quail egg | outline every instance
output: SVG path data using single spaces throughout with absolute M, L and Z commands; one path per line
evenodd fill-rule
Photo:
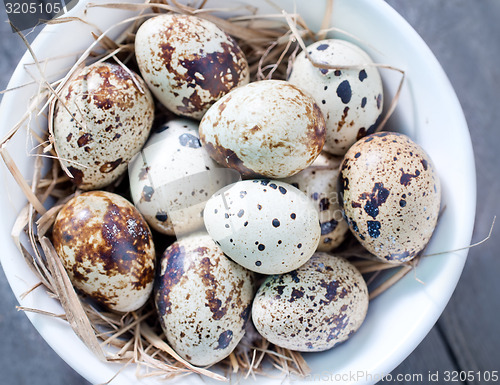
M 195 233 L 181 239 L 167 248 L 161 259 L 161 265 L 155 286 L 155 301 L 162 327 L 169 343 L 176 352 L 192 364 L 204 366 L 216 363 L 229 355 L 244 335 L 254 293 L 254 278 L 252 273 L 227 258 L 222 251 L 206 233 Z
M 431 159 L 419 145 L 403 134 L 386 132 L 380 132 L 366 137 L 353 145 L 345 155 L 340 171 L 344 212 L 352 232 L 367 250 L 384 261 L 395 263 L 408 261 L 415 257 L 428 243 L 436 225 L 440 207 L 441 195 L 440 181 Z
M 264 274 L 275 274 L 287 272 L 297 268 L 306 262 L 316 250 L 320 237 L 320 229 L 318 213 L 312 203 L 303 192 L 284 182 L 261 179 L 239 181 L 224 188 L 208 200 L 204 212 L 204 220 L 207 231 L 227 256 L 247 269 Z
M 320 109 L 311 96 L 287 82 L 276 80 L 265 80 L 252 83 L 237 89 L 228 94 L 211 107 L 200 123 L 200 139 L 212 157 L 222 165 L 236 169 L 244 176 L 262 176 L 270 178 L 283 178 L 296 174 L 314 161 L 322 150 L 325 139 L 325 122 Z
M 137 310 L 147 301 L 152 291 L 155 273 L 155 251 L 151 233 L 145 220 L 132 204 L 117 194 L 101 191 L 93 191 L 84 193 L 71 199 L 61 210 L 57 216 L 53 229 L 53 240 L 54 246 L 74 286 L 90 297 L 113 310 L 124 312 Z
M 127 169 L 128 161 L 141 149 L 148 137 L 153 123 L 154 111 L 153 99 L 144 82 L 135 74 L 115 64 L 107 63 L 98 63 L 84 68 L 62 91 L 61 100 L 56 103 L 54 122 L 54 143 L 61 162 L 73 176 L 73 182 L 80 188 L 86 190 L 102 188 L 119 178 Z
M 232 38 L 210 21 L 193 16 L 173 14 L 165 14 L 148 19 L 137 31 L 135 42 L 136 57 L 140 71 L 152 92 L 162 104 L 177 115 L 200 119 L 213 103 L 234 88 L 248 83 L 249 79 L 248 63 L 242 51 Z
M 346 340 L 359 329 L 365 318 L 369 302 L 367 286 L 362 276 L 354 266 L 343 258 L 325 253 L 318 252 L 304 265 L 298 269 L 283 275 L 275 275 L 268 277 L 260 287 L 255 297 L 252 308 L 252 320 L 258 332 L 270 342 L 283 348 L 304 352 L 315 352 L 327 350 Z
M 299 54 L 294 62 L 288 81 L 313 95 L 320 107 L 324 115 L 326 123 L 326 142 L 323 150 L 336 155 L 343 155 L 354 142 L 362 137 L 375 132 L 381 120 L 383 105 L 383 88 L 380 75 L 368 54 L 356 45 L 340 39 L 327 39 L 315 43 L 307 47 L 308 54 L 315 62 L 343 67 L 351 65 L 355 68 L 324 69 L 315 67 L 306 56 L 304 51 Z

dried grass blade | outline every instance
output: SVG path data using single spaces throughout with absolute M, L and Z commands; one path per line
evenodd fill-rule
M 376 262 L 365 266 L 359 266 L 359 268 L 357 264 L 354 264 L 358 269 L 361 274 L 365 274 L 374 272 L 396 268 L 401 266 L 400 264 L 396 264 L 382 263 L 384 262 L 376 263 Z
M 406 265 L 401 267 L 399 271 L 397 272 L 392 276 L 375 289 L 369 294 L 369 299 L 372 300 L 384 292 L 405 276 L 412 268 L 413 267 L 409 266 Z
M 38 213 L 43 214 L 47 211 L 43 205 L 32 191 L 30 186 L 29 186 L 15 163 L 3 145 L 0 149 L 0 153 L 7 167 L 17 183 L 25 195 L 28 200 L 33 206 Z
M 329 28 L 331 21 L 333 10 L 334 0 L 327 0 L 326 6 L 325 8 L 325 12 L 321 25 L 320 30 L 317 34 L 317 40 L 322 40 L 326 38 L 326 34 L 328 33 L 324 31 Z
M 20 298 L 22 299 L 26 298 L 29 294 L 38 288 L 38 287 L 43 286 L 43 282 L 38 282 L 38 283 L 34 285 L 29 289 L 25 292 L 21 294 Z
M 30 312 L 43 315 L 61 319 L 66 320 L 66 314 L 56 314 L 51 312 L 45 311 L 38 309 L 20 306 L 16 306 L 17 310 L 26 312 Z
M 87 315 L 84 310 L 65 270 L 53 246 L 47 237 L 41 237 L 40 242 L 47 259 L 49 268 L 53 276 L 55 289 L 56 290 L 62 306 L 66 313 L 68 321 L 75 333 L 96 356 L 99 360 L 106 361 L 105 355 L 99 344 Z

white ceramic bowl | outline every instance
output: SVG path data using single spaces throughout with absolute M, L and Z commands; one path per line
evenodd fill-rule
M 474 220 L 476 187 L 474 163 L 470 137 L 459 102 L 443 70 L 429 49 L 418 35 L 397 13 L 381 0 L 335 0 L 332 24 L 356 36 L 359 44 L 369 52 L 375 60 L 403 69 L 408 76 L 396 113 L 391 120 L 392 127 L 409 135 L 425 148 L 434 161 L 442 181 L 445 210 L 426 253 L 455 250 L 470 243 Z M 308 380 L 319 379 L 337 383 L 374 383 L 404 360 L 428 333 L 444 309 L 458 281 L 467 255 L 465 250 L 426 258 L 418 266 L 416 270 L 371 303 L 365 323 L 349 341 L 327 352 L 305 355 L 314 377 L 304 379 L 292 378 L 293 382 L 299 384 Z M 43 289 L 39 288 L 21 300 L 19 296 L 38 282 L 9 237 L 17 213 L 25 203 L 24 197 L 8 172 L 2 164 L 0 199 L 2 218 L 0 224 L 1 262 L 13 291 L 22 305 L 59 313 L 63 312 L 58 302 L 48 297 Z M 96 359 L 63 321 L 40 315 L 29 313 L 28 317 L 43 337 L 66 362 L 92 383 L 107 382 L 121 367 L 116 364 L 105 364 Z M 91 43 L 90 28 L 80 24 L 73 23 L 46 27 L 32 45 L 39 59 L 77 52 Z M 31 85 L 5 95 L 0 110 L 0 126 L 3 134 L 15 124 L 27 109 L 30 97 L 35 93 L 36 87 Z M 274 2 L 291 13 L 294 5 L 312 29 L 319 29 L 326 1 L 320 0 L 297 2 L 283 0 Z M 26 140 L 23 134 L 17 135 L 7 148 L 26 177 L 30 178 L 33 159 L 26 156 Z M 85 17 L 104 29 L 118 21 L 131 16 L 134 12 L 103 9 L 89 9 Z M 26 54 L 13 75 L 9 87 L 25 84 L 31 81 L 23 66 L 33 60 Z M 136 379 L 133 366 L 122 371 L 111 384 L 135 384 L 156 383 L 154 379 L 140 382 Z M 46 74 L 56 73 L 76 60 L 77 54 L 48 62 Z M 382 71 L 388 95 L 394 95 L 400 76 L 386 69 Z M 257 6 L 262 13 L 277 13 L 268 1 L 248 1 L 250 5 Z M 173 382 L 196 384 L 207 380 L 195 376 L 190 376 Z M 258 378 L 259 384 L 279 384 L 279 379 Z M 83 16 L 84 6 L 83 1 L 71 12 L 75 15 Z M 222 0 L 212 0 L 210 6 L 228 5 Z

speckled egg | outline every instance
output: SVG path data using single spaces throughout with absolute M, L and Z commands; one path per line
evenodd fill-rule
M 176 242 L 166 249 L 161 260 L 161 266 L 155 285 L 155 301 L 161 324 L 168 342 L 176 352 L 192 364 L 202 366 L 214 364 L 230 354 L 244 335 L 254 293 L 254 278 L 252 273 L 227 258 L 207 233 L 195 233 Z
M 338 184 L 339 168 L 341 160 L 340 158 L 329 157 L 321 154 L 313 164 L 299 173 L 289 178 L 284 179 L 283 181 L 290 184 L 305 193 L 312 201 L 319 215 L 321 230 L 321 235 L 317 250 L 322 251 L 331 251 L 340 245 L 345 239 L 349 231 L 347 223 L 344 219 L 340 205 L 340 196 L 338 190 Z
M 307 47 L 308 54 L 315 62 L 341 66 L 357 66 L 356 68 L 331 70 L 314 67 L 310 60 L 306 57 L 305 52 L 301 52 L 294 62 L 289 81 L 313 95 L 320 106 L 325 118 L 327 130 L 324 150 L 337 155 L 343 155 L 354 142 L 362 137 L 375 132 L 380 123 L 383 106 L 383 88 L 381 78 L 377 68 L 366 64 L 373 63 L 367 53 L 357 46 L 344 40 L 334 39 L 329 39 L 317 42 Z
M 101 191 L 92 191 L 80 195 L 71 199 L 58 214 L 53 229 L 53 240 L 54 246 L 74 286 L 90 297 L 113 310 L 124 312 L 137 310 L 147 301 L 152 291 L 155 273 L 155 251 L 151 233 L 142 216 L 131 203 L 117 194 Z
M 231 259 L 248 269 L 263 274 L 280 274 L 297 268 L 306 262 L 316 250 L 320 236 L 320 228 L 318 214 L 313 204 L 303 192 L 285 182 L 255 179 L 238 182 L 222 189 L 207 202 L 204 213 L 205 226 L 211 237 Z
M 193 16 L 170 14 L 153 17 L 146 21 L 137 32 L 135 42 L 136 57 L 141 73 L 154 95 L 170 110 L 178 115 L 200 119 L 212 104 L 232 89 L 249 82 L 249 69 L 245 56 L 235 41 L 212 22 Z
M 85 190 L 101 188 L 113 182 L 126 171 L 129 160 L 139 151 L 146 141 L 151 130 L 154 114 L 153 98 L 141 78 L 132 72 L 128 72 L 119 65 L 108 63 L 97 63 L 83 69 L 67 86 L 61 93 L 61 100 L 56 103 L 54 122 L 54 143 L 61 162 L 73 176 L 73 182 L 80 188 Z
M 296 174 L 312 163 L 320 153 L 325 141 L 325 122 L 320 109 L 311 96 L 287 82 L 276 80 L 265 80 L 252 83 L 237 89 L 219 100 L 205 115 L 200 124 L 200 137 L 203 144 L 213 158 L 222 165 L 235 169 L 245 176 L 262 176 L 270 178 L 283 178 Z
M 252 320 L 258 332 L 270 342 L 283 348 L 304 352 L 315 352 L 327 350 L 346 340 L 359 329 L 365 318 L 369 300 L 367 288 L 362 276 L 354 266 L 343 258 L 318 251 L 307 263 L 296 270 L 286 274 L 270 276 L 260 287 L 255 297 L 252 308 Z
M 434 230 L 439 215 L 441 191 L 439 179 L 431 160 L 422 148 L 405 135 L 397 133 L 381 132 L 362 139 L 352 146 L 346 154 L 341 167 L 341 179 L 344 211 L 350 227 L 355 236 L 368 251 L 385 261 L 395 263 L 408 261 L 415 257 L 427 244 Z
M 212 160 L 206 151 L 201 145 L 198 134 L 198 122 L 186 119 L 174 119 L 155 130 L 139 155 L 130 163 L 129 172 L 131 195 L 136 206 L 151 226 L 158 231 L 170 235 L 183 234 L 197 229 L 203 225 L 203 217 L 202 213 L 207 200 L 222 187 L 237 180 L 238 175 L 229 175 L 228 170 L 222 168 Z M 230 181 L 227 177 L 234 177 Z

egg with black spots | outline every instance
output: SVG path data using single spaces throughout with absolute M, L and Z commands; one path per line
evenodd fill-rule
M 210 21 L 189 15 L 171 14 L 164 14 L 149 19 L 140 26 L 135 37 L 135 54 L 140 71 L 152 92 L 162 104 L 175 114 L 200 120 L 211 105 L 234 88 L 249 83 L 249 68 L 244 54 L 235 40 Z
M 297 174 L 289 178 L 282 180 L 296 187 L 307 195 L 313 203 L 318 212 L 321 230 L 321 235 L 317 250 L 320 251 L 330 251 L 335 249 L 345 240 L 349 230 L 347 223 L 343 217 L 338 189 L 339 166 L 342 159 L 324 154 L 320 154 L 316 161 L 309 167 Z
M 285 178 L 295 174 L 309 166 L 319 155 L 325 142 L 325 122 L 319 106 L 310 95 L 288 82 L 277 80 L 264 80 L 251 83 L 236 89 L 222 98 L 208 110 L 200 123 L 200 140 L 215 161 L 224 166 L 235 169 L 245 177 Z
M 383 100 L 383 87 L 380 75 L 372 60 L 366 52 L 356 45 L 340 39 L 329 39 L 316 42 L 308 47 L 298 55 L 294 62 L 288 81 L 313 95 L 322 111 L 326 122 L 326 140 L 324 151 L 337 155 L 343 155 L 355 141 L 377 130 L 382 118 Z M 337 65 L 339 69 L 324 69 L 315 67 L 307 57 L 305 51 L 309 54 L 312 60 L 320 64 Z M 355 68 L 340 68 L 352 65 Z
M 228 174 L 226 169 L 221 169 L 219 165 L 213 161 L 205 149 L 201 145 L 198 134 L 198 122 L 191 120 L 178 118 L 169 121 L 155 130 L 140 153 L 129 165 L 129 175 L 131 195 L 136 206 L 143 215 L 152 228 L 162 233 L 170 235 L 178 235 L 191 232 L 203 226 L 203 217 L 202 213 L 206 202 L 212 195 L 222 187 L 230 183 L 225 181 Z
M 399 263 L 411 260 L 423 250 L 429 241 L 435 228 L 439 214 L 441 198 L 441 190 L 439 177 L 431 160 L 422 147 L 405 135 L 391 132 L 380 132 L 363 138 L 351 147 L 344 157 L 340 173 L 344 212 L 352 232 L 367 250 L 385 262 Z
M 135 311 L 145 304 L 152 292 L 155 273 L 155 250 L 151 233 L 145 220 L 131 203 L 119 195 L 103 191 L 94 191 L 81 194 L 69 200 L 57 215 L 53 228 L 52 238 L 54 246 L 74 286 L 91 298 L 112 310 L 123 312 Z
M 77 187 L 84 190 L 99 189 L 112 183 L 126 172 L 128 163 L 142 147 L 148 138 L 154 118 L 154 105 L 152 96 L 142 79 L 136 74 L 116 64 L 108 63 L 96 63 L 83 69 L 73 77 L 62 91 L 60 97 L 55 106 L 53 134 L 55 147 L 61 163 L 72 175 L 72 180 Z
M 316 250 L 321 234 L 318 213 L 313 204 L 303 192 L 285 182 L 263 179 L 256 179 L 237 182 L 224 188 L 209 199 L 204 210 L 204 220 L 207 231 L 214 240 L 231 259 L 247 269 L 264 274 L 278 274 L 294 270 L 306 262 Z
M 317 251 L 309 261 L 298 269 L 286 274 L 269 276 L 261 285 L 255 297 L 252 308 L 252 319 L 256 329 L 269 342 L 283 348 L 303 352 L 319 352 L 329 349 L 346 340 L 360 328 L 366 316 L 369 300 L 367 286 L 361 274 L 351 263 L 340 257 Z
M 206 233 L 195 233 L 181 239 L 174 243 L 166 249 L 161 259 L 159 271 L 155 286 L 155 302 L 161 325 L 170 346 L 181 356 L 192 364 L 202 366 L 211 365 L 225 358 L 232 352 L 244 335 L 249 317 L 254 291 L 254 274 L 227 258 L 222 251 Z

